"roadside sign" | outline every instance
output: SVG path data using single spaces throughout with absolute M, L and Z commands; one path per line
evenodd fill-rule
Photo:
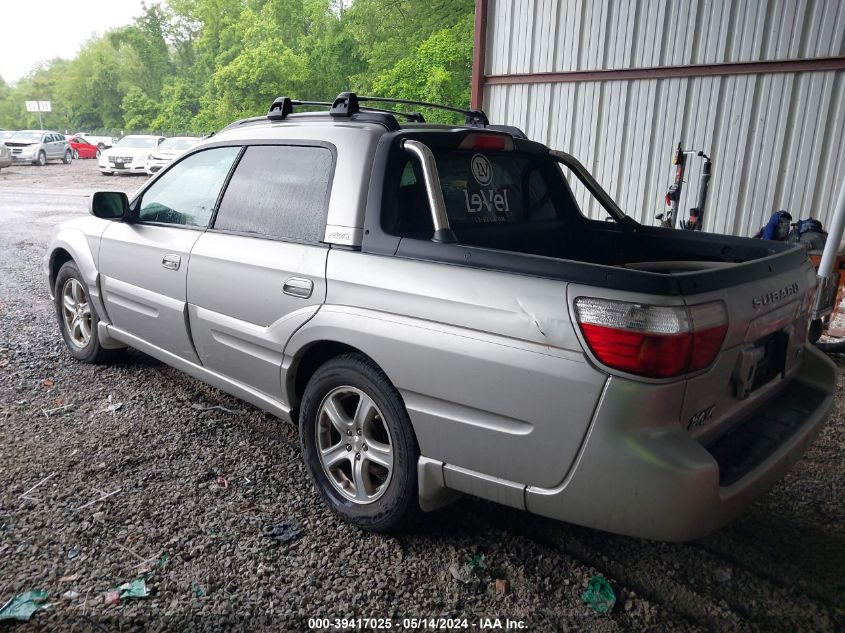
M 39 102 L 37 101 L 26 101 L 26 110 L 29 112 L 35 112 L 39 111 Z
M 39 101 L 38 104 L 38 110 L 41 112 L 51 112 L 51 102 L 49 101 Z

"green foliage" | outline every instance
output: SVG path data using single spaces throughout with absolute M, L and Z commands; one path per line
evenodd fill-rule
M 158 103 L 152 99 L 139 87 L 132 86 L 122 100 L 121 108 L 124 113 L 125 124 L 128 129 L 133 130 L 141 130 L 149 127 L 149 123 L 158 116 Z
M 469 107 L 469 92 L 467 88 L 470 84 L 472 48 L 474 22 L 472 15 L 467 15 L 455 26 L 438 30 L 422 43 L 409 55 L 401 59 L 391 68 L 380 74 L 374 81 L 373 90 L 380 95 L 452 105 L 459 107 Z M 428 121 L 456 122 L 455 117 L 439 111 L 424 112 Z
M 25 112 L 24 100 L 43 99 L 53 100 L 53 112 L 44 116 L 44 127 L 62 130 L 158 131 L 164 133 L 208 133 L 240 117 L 262 115 L 276 96 L 285 95 L 303 99 L 330 100 L 343 90 L 466 106 L 469 100 L 474 0 L 191 0 L 170 0 L 146 6 L 132 23 L 87 42 L 72 61 L 56 60 L 39 65 L 11 87 L 0 78 L 0 127 L 10 129 L 38 126 L 37 114 Z M 437 111 L 424 113 L 432 121 L 458 121 Z

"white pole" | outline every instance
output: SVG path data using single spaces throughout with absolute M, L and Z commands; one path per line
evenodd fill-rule
M 822 300 L 829 283 L 832 283 L 831 276 L 834 271 L 834 266 L 845 230 L 845 180 L 843 180 L 837 200 L 827 238 L 817 274 L 819 287 L 816 304 L 816 315 L 821 317 L 819 313 L 822 308 L 826 308 L 829 306 L 822 306 Z
M 845 180 L 843 180 L 839 193 L 831 224 L 829 228 L 828 235 L 818 271 L 819 277 L 829 277 L 833 271 L 835 261 L 845 230 Z

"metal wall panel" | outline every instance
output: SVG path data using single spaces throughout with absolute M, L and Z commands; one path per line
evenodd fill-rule
M 653 224 L 655 214 L 666 209 L 662 199 L 673 178 L 672 153 L 679 140 L 687 147 L 704 150 L 713 157 L 713 174 L 704 230 L 746 235 L 755 233 L 774 210 L 785 208 L 796 217 L 817 217 L 827 225 L 839 186 L 845 178 L 845 71 L 827 71 L 513 85 L 487 85 L 483 101 L 492 121 L 520 126 L 533 138 L 578 156 L 627 212 L 641 222 Z M 489 0 L 486 75 L 553 72 L 793 59 L 845 55 L 845 0 L 726 0 L 722 1 L 666 0 Z M 680 207 L 682 212 L 695 204 L 701 161 L 691 158 Z M 575 193 L 592 217 L 604 216 L 583 191 Z

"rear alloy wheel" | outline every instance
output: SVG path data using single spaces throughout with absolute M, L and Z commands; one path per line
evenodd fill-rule
M 66 164 L 70 164 L 73 157 L 73 155 L 70 149 L 69 149 L 67 150 L 66 150 L 62 159 L 63 163 Z
M 89 363 L 100 363 L 112 359 L 120 350 L 105 349 L 100 345 L 97 329 L 99 318 L 95 309 L 90 300 L 88 289 L 74 261 L 69 261 L 62 266 L 57 275 L 54 288 L 55 306 L 61 333 L 69 352 L 77 359 Z
M 99 159 L 101 154 L 101 150 L 99 148 L 96 150 L 95 157 L 97 159 Z
M 349 354 L 330 360 L 316 371 L 306 387 L 300 414 L 300 437 L 304 458 L 315 487 L 329 506 L 344 520 L 363 529 L 374 531 L 391 531 L 399 528 L 418 507 L 417 484 L 417 465 L 419 451 L 412 427 L 400 395 L 381 370 L 368 358 L 359 354 Z
M 39 151 L 36 160 L 34 164 L 41 167 L 42 166 L 46 165 L 47 160 L 45 152 L 42 150 L 43 151 Z

